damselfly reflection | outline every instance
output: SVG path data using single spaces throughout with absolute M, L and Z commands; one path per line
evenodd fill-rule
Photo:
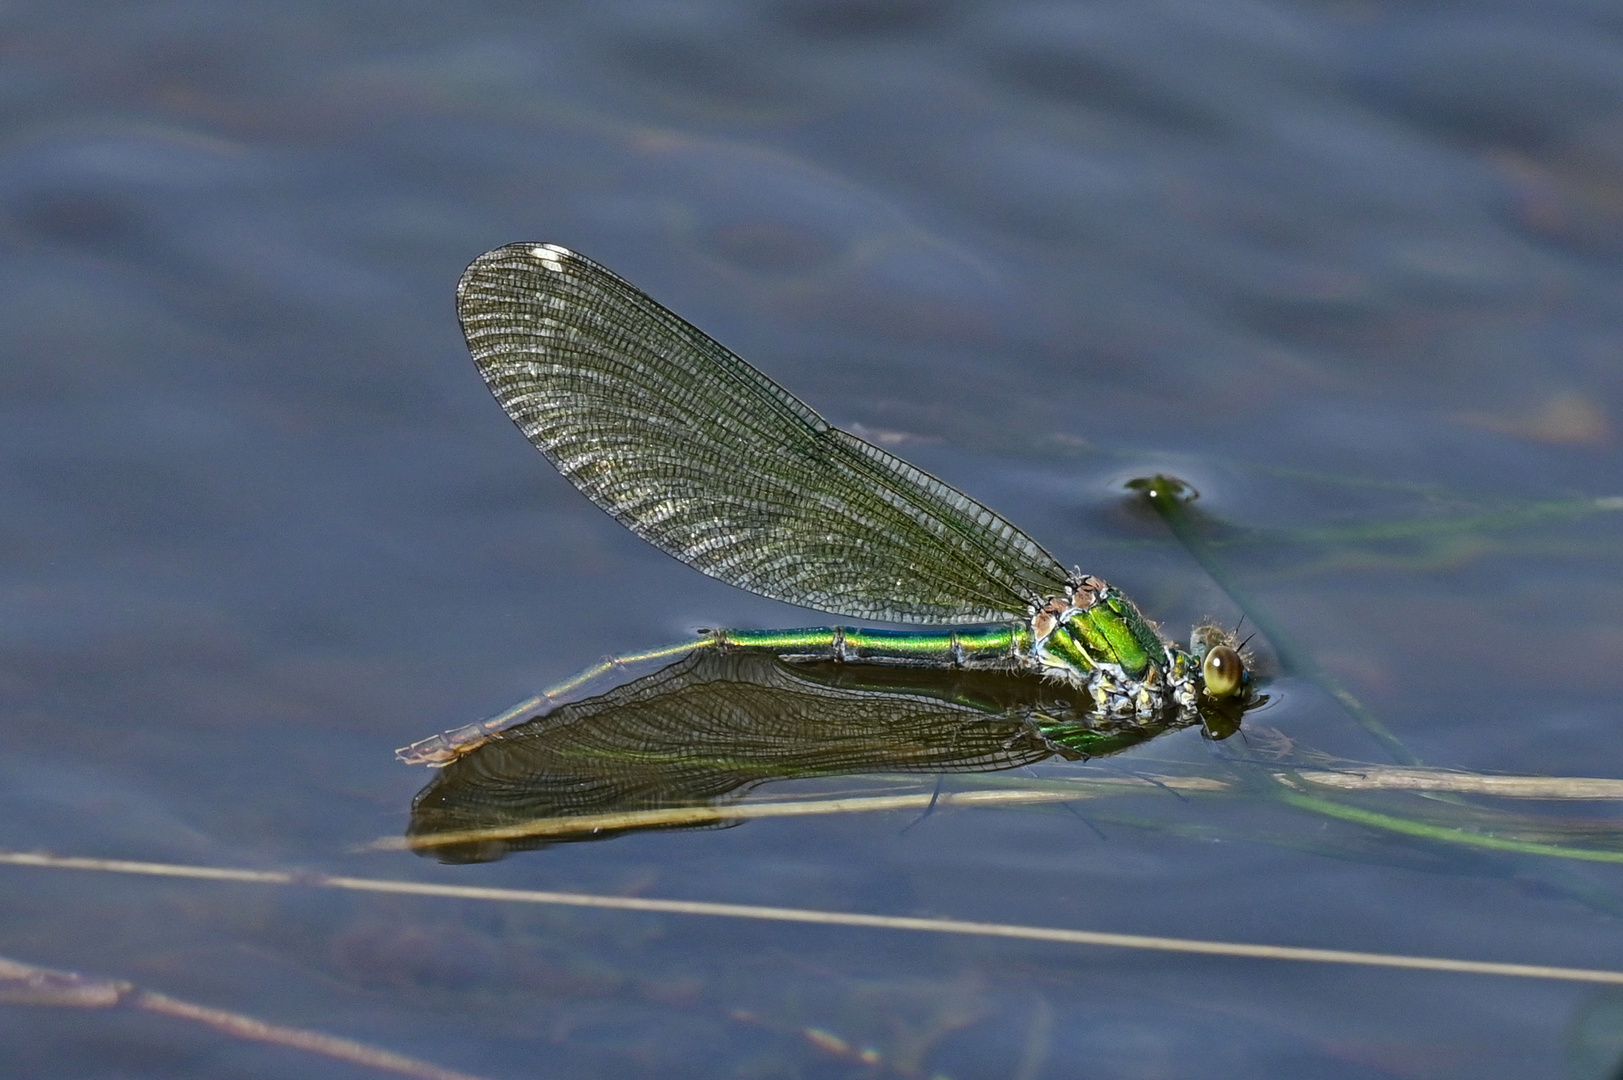
M 1170 711 L 1150 720 L 1100 713 L 1070 687 L 1034 675 L 834 664 L 791 664 L 758 650 L 694 651 L 659 671 L 503 731 L 446 766 L 415 800 L 407 841 L 417 850 L 449 862 L 484 861 L 561 841 L 596 839 L 652 828 L 700 827 L 719 823 L 702 813 L 649 813 L 726 805 L 768 781 L 867 774 L 991 772 L 1016 768 L 1057 755 L 1073 759 L 1113 754 L 1171 729 L 1204 723 L 1207 728 L 1238 725 L 1239 712 L 1201 716 Z

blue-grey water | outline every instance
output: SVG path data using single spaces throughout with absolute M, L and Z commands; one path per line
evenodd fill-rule
M 1623 866 L 1427 839 L 1249 797 L 1184 801 L 1163 790 L 1069 813 L 989 809 L 822 817 L 571 844 L 464 867 L 366 846 L 401 833 L 425 773 L 394 762 L 394 747 L 494 712 L 608 653 L 678 642 L 699 626 L 814 625 L 820 616 L 749 596 L 684 568 L 629 535 L 561 480 L 503 417 L 468 362 L 451 305 L 457 275 L 476 254 L 511 240 L 553 241 L 592 255 L 748 358 L 819 409 L 985 500 L 1071 563 L 1123 587 L 1172 632 L 1237 608 L 1121 482 L 1165 470 L 1193 483 L 1226 566 L 1286 633 L 1428 765 L 1523 774 L 1623 777 L 1623 84 L 1623 7 L 1598 0 L 1221 0 L 1046 4 L 956 0 L 721 0 L 687 3 L 15 3 L 0 13 L 0 847 L 85 856 L 829 909 L 1623 970 Z M 0 955 L 367 1043 L 480 1077 L 1608 1078 L 1623 1057 L 1623 1005 L 1586 984 L 1194 957 L 925 935 L 0 867 Z M 143 1011 L 0 1004 L 6 1070 L 17 1077 L 348 1077 L 386 1074 Z M 1390 762 L 1320 683 L 1286 674 L 1258 721 L 1306 751 Z M 1213 746 L 1188 729 L 1087 770 L 1216 770 Z M 1545 819 L 1618 851 L 1613 804 L 1496 804 L 1486 810 Z M 1413 797 L 1378 804 L 1398 817 L 1429 809 Z

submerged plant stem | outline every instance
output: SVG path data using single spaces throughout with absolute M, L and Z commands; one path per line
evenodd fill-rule
M 1285 670 L 1313 680 L 1338 701 L 1354 720 L 1401 765 L 1419 765 L 1421 760 L 1405 747 L 1397 737 L 1346 688 L 1308 653 L 1299 649 L 1280 625 L 1272 619 L 1230 572 L 1201 533 L 1188 511 L 1185 496 L 1189 489 L 1182 481 L 1160 475 L 1146 479 L 1133 481 L 1129 486 L 1140 492 L 1186 550 L 1262 633 L 1268 638 Z
M 1580 848 L 1554 844 L 1505 838 L 1453 826 L 1440 825 L 1382 813 L 1310 796 L 1283 786 L 1278 796 L 1284 803 L 1312 812 L 1376 828 L 1425 839 L 1491 850 L 1609 863 L 1623 863 L 1623 852 Z
M 1513 504 L 1472 514 L 1434 518 L 1416 518 L 1374 522 L 1360 525 L 1298 530 L 1248 530 L 1234 538 L 1210 543 L 1215 547 L 1264 544 L 1279 545 L 1325 546 L 1352 543 L 1373 543 L 1422 538 L 1450 537 L 1463 534 L 1476 537 L 1488 532 L 1507 530 L 1551 522 L 1574 521 L 1600 513 L 1616 512 L 1623 508 L 1623 499 L 1583 497 Z

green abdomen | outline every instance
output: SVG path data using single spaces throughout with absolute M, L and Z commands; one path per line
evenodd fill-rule
M 1024 666 L 1030 643 L 1029 630 L 1022 624 L 1013 623 L 926 631 L 899 631 L 852 627 L 823 627 L 780 630 L 718 630 L 717 641 L 724 646 L 769 651 L 791 662 L 827 661 L 920 667 L 982 669 L 1018 669 Z

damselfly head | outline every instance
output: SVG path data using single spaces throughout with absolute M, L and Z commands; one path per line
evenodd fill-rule
M 1240 693 L 1245 686 L 1247 673 L 1245 665 L 1238 651 L 1227 645 L 1218 645 L 1208 651 L 1202 662 L 1202 678 L 1205 691 L 1210 697 L 1227 698 Z
M 1250 668 L 1242 643 L 1217 623 L 1209 621 L 1193 628 L 1190 643 L 1190 653 L 1200 666 L 1201 681 L 1205 697 L 1209 700 L 1243 699 L 1250 692 L 1252 680 Z

